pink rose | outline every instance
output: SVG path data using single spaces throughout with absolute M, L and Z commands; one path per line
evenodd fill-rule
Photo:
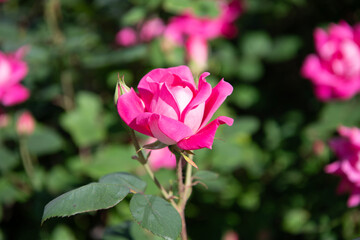
M 318 28 L 314 32 L 315 43 L 317 54 L 311 54 L 306 58 L 302 68 L 302 73 L 304 77 L 308 78 L 313 82 L 316 96 L 321 100 L 325 101 L 336 98 L 341 99 L 349 99 L 360 91 L 360 25 L 353 28 L 343 21 L 338 24 L 339 25 L 333 24 L 330 25 L 328 32 Z
M 233 119 L 223 116 L 219 117 L 208 123 L 213 115 L 233 89 L 231 85 L 223 80 L 220 81 L 216 87 L 212 88 L 210 84 L 206 82 L 206 78 L 210 73 L 203 73 L 200 77 L 198 87 L 196 87 L 192 74 L 189 68 L 184 66 L 163 69 L 159 68 L 151 71 L 140 80 L 137 93 L 132 89 L 118 98 L 117 105 L 119 115 L 124 121 L 128 125 L 133 129 L 139 132 L 157 139 L 161 142 L 167 145 L 172 145 L 177 144 L 181 149 L 188 150 L 207 148 L 211 149 L 216 131 L 219 125 L 223 124 L 232 125 Z
M 196 69 L 195 73 L 196 72 L 201 72 L 207 68 L 208 52 L 208 45 L 206 39 L 200 36 L 196 35 L 191 35 L 187 40 L 185 46 L 186 48 L 187 58 L 190 63 L 193 67 L 192 69 Z
M 141 28 L 140 33 L 140 38 L 142 42 L 148 42 L 152 40 L 153 38 L 157 37 L 163 33 L 165 26 L 163 22 L 160 18 L 154 18 L 144 22 L 144 23 Z
M 122 46 L 129 47 L 127 46 L 132 46 L 136 44 L 137 44 L 137 34 L 135 30 L 129 27 L 128 27 L 121 29 L 116 35 L 116 43 Z
M 337 129 L 341 137 L 331 140 L 330 146 L 337 156 L 340 159 L 330 164 L 325 167 L 325 171 L 330 174 L 333 174 L 341 177 L 341 181 L 338 188 L 338 192 L 341 193 L 348 191 L 350 192 L 350 197 L 348 201 L 348 206 L 353 207 L 360 204 L 360 129 L 356 128 L 350 128 L 342 126 Z
M 220 15 L 214 18 L 206 17 L 199 17 L 195 15 L 188 11 L 179 16 L 173 17 L 170 21 L 164 32 L 165 38 L 179 45 L 183 45 L 187 36 L 198 35 L 196 36 L 201 36 L 205 39 L 208 40 L 223 36 L 230 38 L 235 36 L 237 32 L 237 28 L 234 24 L 234 22 L 242 12 L 242 2 L 238 0 L 234 0 L 229 3 L 219 2 Z
M 169 147 L 165 147 L 165 148 L 153 150 L 146 150 L 147 153 L 151 152 L 149 157 L 148 160 L 150 167 L 155 171 L 160 170 L 158 169 L 163 168 L 174 169 L 176 166 L 176 158 L 174 154 L 167 148 Z M 153 138 L 149 138 L 146 142 L 146 144 L 150 144 L 155 142 L 157 140 Z
M 16 125 L 17 133 L 20 135 L 30 135 L 34 132 L 35 128 L 35 121 L 31 113 L 27 111 L 25 112 L 23 112 L 18 119 Z
M 20 82 L 26 75 L 28 71 L 28 67 L 26 63 L 21 59 L 27 50 L 24 49 L 28 47 L 22 47 L 14 53 L 10 54 L 6 54 L 0 51 L 0 101 L 3 105 L 8 106 L 14 105 L 22 102 L 26 100 L 29 96 L 29 91 L 20 84 Z

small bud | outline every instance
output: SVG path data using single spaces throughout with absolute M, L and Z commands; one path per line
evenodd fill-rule
M 10 122 L 10 118 L 8 114 L 4 113 L 1 113 L 0 111 L 0 129 L 3 128 L 7 127 L 8 126 Z
M 124 80 L 124 76 L 123 76 L 120 78 L 119 74 L 118 77 L 118 83 L 117 81 L 114 97 L 114 104 L 117 105 L 118 98 L 122 95 L 129 92 L 130 90 L 130 88 L 126 85 Z
M 30 135 L 34 132 L 35 126 L 35 121 L 31 113 L 27 111 L 25 112 L 23 112 L 18 119 L 16 125 L 17 133 L 20 135 Z

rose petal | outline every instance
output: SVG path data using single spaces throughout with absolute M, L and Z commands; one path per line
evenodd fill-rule
M 230 126 L 232 125 L 234 120 L 231 118 L 223 116 L 220 116 L 211 122 L 194 135 L 188 138 L 186 138 L 182 140 L 177 144 L 181 149 L 188 150 L 194 150 L 203 148 L 207 148 L 211 149 L 217 128 L 222 124 L 226 124 Z
M 7 106 L 11 106 L 23 102 L 29 98 L 30 94 L 28 90 L 26 88 L 19 84 L 16 84 L 6 89 L 1 98 L 3 105 Z
M 149 120 L 149 125 L 152 133 L 154 137 L 158 139 L 160 141 L 168 145 L 172 145 L 177 143 L 178 142 L 182 139 L 190 136 L 193 134 L 190 128 L 181 122 L 178 121 L 167 117 L 156 114 L 152 114 Z
M 228 95 L 229 96 L 232 93 L 233 87 L 222 79 L 212 90 L 212 92 L 210 96 L 207 100 L 205 104 L 204 118 L 200 127 L 200 129 L 208 123 L 208 122 L 216 111 L 224 101 Z
M 117 104 L 118 112 L 119 114 L 126 124 L 128 124 L 140 114 L 144 112 L 144 107 L 142 102 L 140 98 L 138 97 L 133 88 L 131 88 L 129 92 L 120 96 L 119 96 Z

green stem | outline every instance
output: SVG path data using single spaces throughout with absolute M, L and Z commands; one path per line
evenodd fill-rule
M 186 227 L 185 210 L 186 204 L 191 194 L 192 190 L 192 167 L 188 162 L 187 163 L 181 155 L 178 162 L 177 172 L 178 178 L 179 199 L 180 197 L 178 204 L 178 211 L 181 217 L 182 223 L 182 227 L 181 236 L 182 240 L 187 240 L 187 232 Z M 183 175 L 182 166 L 183 162 L 185 162 L 187 166 L 186 170 L 185 183 L 185 185 L 183 181 Z M 187 156 L 192 160 L 193 155 Z
M 20 153 L 24 168 L 26 173 L 32 182 L 33 176 L 33 174 L 34 170 L 30 154 L 27 148 L 26 143 L 26 142 L 23 136 L 20 136 L 20 140 L 19 145 L 20 149 Z
M 154 173 L 151 169 L 148 163 L 141 150 L 140 144 L 139 143 L 136 137 L 134 130 L 129 128 L 130 135 L 135 148 L 136 152 L 138 156 L 137 160 L 143 165 L 146 171 L 155 184 L 161 191 L 161 192 L 165 199 L 167 199 L 172 205 L 176 210 L 177 208 L 177 206 L 175 202 L 172 198 L 172 197 L 161 184 L 156 177 Z

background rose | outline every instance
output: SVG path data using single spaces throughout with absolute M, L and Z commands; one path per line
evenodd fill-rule
M 150 167 L 155 171 L 159 170 L 161 168 L 175 169 L 176 165 L 176 158 L 174 154 L 166 147 L 164 148 L 151 150 L 145 149 L 147 153 L 151 152 L 149 157 L 148 160 Z M 149 144 L 156 142 L 156 139 L 152 138 L 148 138 L 146 142 L 144 143 Z
M 339 158 L 339 160 L 330 164 L 326 166 L 325 171 L 328 173 L 337 175 L 342 178 L 338 188 L 338 192 L 341 193 L 348 191 L 350 192 L 350 197 L 348 201 L 348 207 L 354 207 L 360 203 L 360 158 L 359 160 L 360 152 L 360 129 L 356 128 L 350 128 L 342 126 L 338 130 L 341 137 L 333 139 L 330 143 L 331 147 L 335 153 Z
M 325 101 L 333 98 L 346 99 L 350 98 L 360 90 L 360 47 L 359 34 L 358 34 L 360 26 L 353 28 L 343 21 L 338 24 L 331 24 L 327 32 L 319 28 L 315 30 L 314 37 L 317 54 L 310 54 L 305 60 L 302 70 L 303 76 L 310 79 L 314 84 L 316 94 L 318 98 Z
M 231 93 L 233 89 L 231 85 L 223 80 L 220 81 L 217 86 L 212 89 L 210 84 L 206 82 L 205 78 L 210 73 L 204 73 L 200 76 L 198 88 L 197 90 L 193 77 L 189 68 L 185 66 L 181 66 L 165 69 L 156 69 L 151 71 L 142 78 L 138 86 L 139 94 L 135 93 L 133 89 L 119 97 L 117 104 L 119 114 L 126 124 L 135 130 L 146 135 L 154 137 L 163 143 L 170 145 L 176 144 L 181 148 L 187 150 L 193 150 L 203 148 L 211 148 L 214 138 L 216 130 L 220 124 L 225 124 L 232 125 L 233 119 L 222 116 L 217 118 L 208 124 L 210 119 L 223 102 Z
M 26 51 L 24 47 L 19 49 L 14 53 L 10 54 L 6 54 L 0 51 L 0 103 L 6 106 L 14 105 L 22 102 L 26 100 L 29 96 L 29 91 L 19 83 L 27 75 L 28 69 L 26 62 L 21 59 Z

